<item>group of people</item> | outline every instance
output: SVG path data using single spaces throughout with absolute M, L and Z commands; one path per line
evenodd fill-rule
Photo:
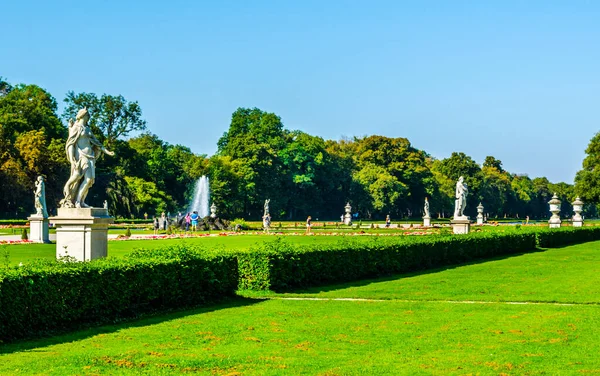
M 190 231 L 190 227 L 193 231 L 197 231 L 198 224 L 200 217 L 197 211 L 194 211 L 191 213 L 188 212 L 184 218 L 185 226 L 185 231 Z M 156 215 L 153 219 L 154 234 L 156 235 L 160 229 L 166 230 L 168 225 L 168 217 L 166 217 L 164 211 L 159 219 Z M 178 214 L 178 223 L 180 217 Z

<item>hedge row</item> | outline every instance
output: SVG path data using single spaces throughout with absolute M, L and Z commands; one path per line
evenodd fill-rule
M 219 254 L 194 247 L 172 247 L 160 250 L 137 250 L 122 258 L 111 258 L 84 263 L 41 262 L 0 271 L 0 341 L 41 335 L 59 330 L 71 329 L 87 323 L 98 323 L 133 317 L 145 312 L 195 306 L 235 294 L 237 288 L 246 289 L 284 291 L 291 288 L 322 285 L 419 270 L 497 256 L 533 251 L 537 246 L 545 248 L 600 239 L 600 227 L 586 227 L 581 229 L 531 230 L 510 230 L 505 232 L 477 233 L 459 236 L 425 236 L 344 238 L 336 244 L 317 245 L 309 247 L 283 242 L 282 238 L 236 254 L 223 252 Z
M 237 263 L 235 255 L 223 256 L 201 254 L 199 250 L 174 248 L 158 251 L 135 251 L 126 258 L 98 260 L 86 263 L 46 262 L 8 269 L 0 273 L 0 341 L 40 335 L 76 327 L 82 324 L 112 321 L 152 311 L 193 306 L 234 294 L 238 284 Z
M 579 228 L 569 227 L 563 227 L 556 229 L 550 229 L 546 228 L 537 230 L 536 233 L 538 247 L 543 248 L 551 248 L 587 242 L 589 241 L 600 240 L 600 227 L 591 227 L 587 226 Z
M 249 251 L 238 255 L 240 286 L 243 289 L 283 291 L 294 287 L 305 287 L 337 282 L 341 282 L 430 268 L 500 255 L 533 251 L 536 247 L 536 236 L 531 232 L 511 233 L 481 233 L 464 236 L 454 236 L 438 237 L 433 236 L 417 237 L 373 237 L 367 242 L 346 242 L 335 245 L 305 247 L 284 243 L 267 243 Z

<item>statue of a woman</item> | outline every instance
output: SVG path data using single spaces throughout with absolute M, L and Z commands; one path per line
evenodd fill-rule
M 424 217 L 426 218 L 430 217 L 429 207 L 429 203 L 427 197 L 425 198 L 424 209 Z
M 38 176 L 35 184 L 35 188 L 36 188 L 34 192 L 35 196 L 35 203 L 36 215 L 42 216 L 47 219 L 48 215 L 45 197 L 45 185 L 43 176 Z
M 75 122 L 69 120 L 69 135 L 65 147 L 67 158 L 71 165 L 71 172 L 70 177 L 64 187 L 63 192 L 65 197 L 61 202 L 61 207 L 90 207 L 85 204 L 85 199 L 90 188 L 93 184 L 95 179 L 95 169 L 96 159 L 99 158 L 102 152 L 112 156 L 114 153 L 106 149 L 96 138 L 93 134 L 88 124 L 90 116 L 86 108 L 82 108 L 77 114 Z
M 466 207 L 466 200 L 468 192 L 468 188 L 464 182 L 464 179 L 461 175 L 456 184 L 455 201 L 455 206 L 454 217 L 455 219 L 460 218 L 464 218 L 464 211 Z
M 264 205 L 264 215 L 269 215 L 269 207 L 270 199 L 266 199 Z

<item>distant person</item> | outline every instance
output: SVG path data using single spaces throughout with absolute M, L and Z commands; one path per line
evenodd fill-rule
M 188 232 L 190 228 L 191 222 L 191 217 L 189 212 L 188 212 L 185 217 L 185 231 Z
M 306 235 L 310 235 L 311 231 L 312 221 L 311 215 L 310 217 L 309 215 L 306 221 Z
M 389 228 L 391 224 L 391 220 L 389 215 L 387 215 L 386 218 L 386 223 L 385 227 L 388 228 Z
M 159 220 L 155 215 L 153 218 L 154 235 L 158 235 L 159 225 Z
M 194 231 L 194 233 L 197 229 L 199 217 L 199 216 L 196 210 L 191 214 L 190 219 L 191 219 L 192 231 Z

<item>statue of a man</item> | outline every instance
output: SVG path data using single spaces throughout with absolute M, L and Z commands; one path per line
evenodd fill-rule
M 429 207 L 429 203 L 427 197 L 425 198 L 424 209 L 424 217 L 430 217 Z
M 464 218 L 464 211 L 466 207 L 466 201 L 468 193 L 468 189 L 466 183 L 465 185 L 463 176 L 460 177 L 456 184 L 455 201 L 455 206 L 454 217 L 455 219 L 460 218 Z
M 48 215 L 45 197 L 45 187 L 44 178 L 39 175 L 35 183 L 35 189 L 34 193 L 35 197 L 35 203 L 36 215 L 42 216 L 47 219 Z
M 65 197 L 61 202 L 61 207 L 90 207 L 85 204 L 85 199 L 91 186 L 92 186 L 95 180 L 95 169 L 96 159 L 100 157 L 102 152 L 112 156 L 114 153 L 106 149 L 97 139 L 93 134 L 88 124 L 90 116 L 86 108 L 82 108 L 77 114 L 75 123 L 72 119 L 69 122 L 69 135 L 65 147 L 67 158 L 71 165 L 71 172 L 70 177 L 64 187 L 63 192 Z
M 266 199 L 264 205 L 264 215 L 268 215 L 269 213 L 269 205 L 270 199 Z

